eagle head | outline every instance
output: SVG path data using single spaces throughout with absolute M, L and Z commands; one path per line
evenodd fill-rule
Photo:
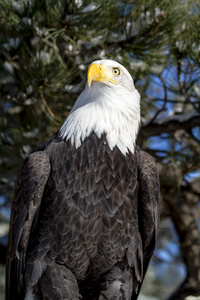
M 113 60 L 96 60 L 89 67 L 87 75 L 87 80 L 85 88 L 78 98 L 75 104 L 60 130 L 59 133 L 63 139 L 70 139 L 72 143 L 74 143 L 77 149 L 87 136 L 88 137 L 93 131 L 99 139 L 103 134 L 106 134 L 108 144 L 111 150 L 115 147 L 118 147 L 122 153 L 126 155 L 129 151 L 133 153 L 135 148 L 135 144 L 140 124 L 140 96 L 134 85 L 132 77 L 125 67 Z

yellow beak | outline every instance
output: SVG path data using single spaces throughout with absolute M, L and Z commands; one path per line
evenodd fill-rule
M 109 82 L 114 84 L 117 85 L 118 83 L 118 82 L 110 77 L 108 73 L 109 73 L 108 69 L 104 67 L 100 64 L 93 63 L 90 67 L 89 67 L 87 76 L 88 84 L 89 88 L 91 85 L 93 80 L 94 81 L 104 83 L 104 84 L 109 85 Z

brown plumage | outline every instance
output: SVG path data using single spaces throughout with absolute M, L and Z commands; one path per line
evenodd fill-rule
M 158 226 L 160 193 L 159 188 L 159 181 L 155 163 L 149 154 L 136 147 L 133 153 L 123 154 L 116 146 L 111 150 L 105 133 L 98 138 L 95 132 L 91 132 L 82 142 L 78 148 L 68 139 L 62 138 L 59 133 L 48 141 L 38 146 L 25 160 L 18 174 L 12 207 L 7 261 L 6 300 L 37 299 L 86 299 L 137 299 L 142 282 L 155 247 Z

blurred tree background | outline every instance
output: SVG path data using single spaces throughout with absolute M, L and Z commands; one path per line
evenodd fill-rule
M 100 0 L 96 1 L 82 0 L 15 0 L 0 0 L 0 190 L 0 252 L 1 272 L 0 283 L 2 288 L 0 299 L 4 299 L 3 293 L 4 279 L 6 235 L 8 228 L 9 212 L 17 172 L 25 156 L 39 143 L 49 138 L 58 130 L 84 86 L 88 66 L 93 60 L 108 58 L 116 60 L 124 65 L 132 74 L 135 84 L 141 95 L 142 121 L 138 144 L 155 158 L 159 169 L 163 200 L 161 214 L 160 233 L 156 252 L 150 267 L 139 300 L 169 299 L 174 300 L 183 299 L 189 295 L 200 295 L 200 143 L 200 2 L 192 0 L 142 0 L 118 1 Z

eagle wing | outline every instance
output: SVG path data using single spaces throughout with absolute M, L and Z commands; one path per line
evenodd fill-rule
M 153 254 L 155 248 L 158 230 L 160 210 L 160 201 L 161 197 L 160 192 L 160 188 L 158 172 L 156 167 L 156 163 L 150 155 L 138 147 L 139 161 L 138 179 L 140 188 L 139 189 L 138 206 L 138 210 L 139 228 L 142 240 L 143 248 L 143 279 L 146 272 L 151 258 Z M 140 290 L 142 283 L 134 282 L 135 290 L 137 294 L 133 293 L 132 299 L 137 299 L 138 294 Z
M 10 299 L 10 294 L 14 295 L 18 294 L 17 290 L 20 289 L 23 291 L 23 274 L 25 266 L 26 253 L 30 232 L 36 222 L 41 202 L 44 189 L 50 173 L 50 163 L 46 152 L 40 151 L 29 154 L 24 162 L 20 170 L 17 178 L 11 213 L 7 258 L 6 290 L 7 292 L 6 299 Z M 17 277 L 18 282 L 15 281 Z

